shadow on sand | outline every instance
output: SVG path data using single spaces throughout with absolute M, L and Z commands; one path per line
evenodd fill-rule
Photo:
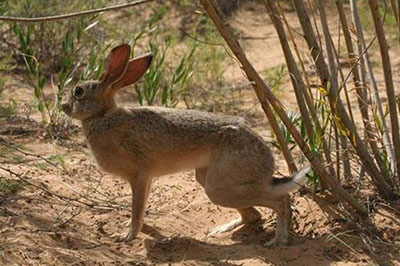
M 175 236 L 168 238 L 152 227 L 145 225 L 143 233 L 150 235 L 155 239 L 145 239 L 145 247 L 147 251 L 147 257 L 151 262 L 156 264 L 163 263 L 181 263 L 185 261 L 194 261 L 208 263 L 215 265 L 239 265 L 241 260 L 250 260 L 254 259 L 254 263 L 258 264 L 287 265 L 312 265 L 312 257 L 304 261 L 303 252 L 308 248 L 304 245 L 307 241 L 307 246 L 314 246 L 313 241 L 298 237 L 293 241 L 294 243 L 288 246 L 267 248 L 262 245 L 274 236 L 274 230 L 263 231 L 260 226 L 243 226 L 231 234 L 231 239 L 236 242 L 232 244 L 225 244 L 215 243 L 215 240 L 208 239 L 200 240 L 182 236 Z M 328 265 L 332 263 L 327 259 L 318 258 L 318 265 Z

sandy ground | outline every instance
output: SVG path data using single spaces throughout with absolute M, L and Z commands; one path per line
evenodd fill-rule
M 259 208 L 263 215 L 263 222 L 213 237 L 207 237 L 207 233 L 215 227 L 238 217 L 235 211 L 215 206 L 209 201 L 200 185 L 195 182 L 193 172 L 184 172 L 155 179 L 146 211 L 144 229 L 132 243 L 115 243 L 111 235 L 127 230 L 124 225 L 130 214 L 130 189 L 126 183 L 103 172 L 98 168 L 78 127 L 69 138 L 59 141 L 50 140 L 37 122 L 39 116 L 33 112 L 28 120 L 21 104 L 16 116 L 0 119 L 0 177 L 14 180 L 22 188 L 16 193 L 0 192 L 0 265 L 157 265 L 161 264 L 196 265 L 400 265 L 400 201 L 390 206 L 375 198 L 371 189 L 365 186 L 363 196 L 371 195 L 370 205 L 375 209 L 371 214 L 370 222 L 354 223 L 358 218 L 351 214 L 340 216 L 341 203 L 327 194 L 297 193 L 293 195 L 294 218 L 292 227 L 296 240 L 289 246 L 266 248 L 262 245 L 274 236 L 275 217 L 271 209 Z M 259 26 L 256 33 L 248 30 L 249 22 L 238 19 L 232 23 L 247 36 L 267 38 L 242 40 L 251 60 L 260 71 L 266 68 L 278 66 L 284 62 L 280 49 L 269 23 L 262 24 L 261 14 L 252 17 L 251 23 Z M 29 88 L 19 88 L 11 87 L 7 93 L 9 97 L 28 103 L 31 98 Z M 286 100 L 285 105 L 290 109 L 296 104 L 289 85 L 278 94 Z M 228 68 L 226 74 L 234 81 L 243 81 L 243 76 L 236 64 Z M 262 114 L 258 116 L 257 128 L 262 129 L 260 134 L 268 140 L 270 134 L 265 132 Z M 286 173 L 286 166 L 278 151 L 274 149 L 279 170 Z M 249 106 L 255 105 L 256 99 L 251 91 L 246 91 Z M 254 49 L 261 46 L 268 53 L 261 57 Z M 124 99 L 129 101 L 132 97 L 125 97 L 130 94 L 125 90 Z M 18 84 L 18 77 L 12 80 Z M 131 105 L 123 101 L 122 105 Z
M 290 246 L 266 248 L 262 245 L 273 237 L 275 222 L 273 213 L 269 209 L 259 208 L 263 214 L 263 221 L 253 226 L 243 227 L 231 232 L 207 238 L 208 230 L 238 217 L 235 211 L 215 206 L 209 201 L 200 185 L 196 183 L 192 172 L 170 175 L 155 179 L 148 204 L 143 232 L 131 244 L 115 243 L 111 235 L 125 232 L 124 222 L 129 219 L 130 190 L 127 184 L 102 172 L 91 159 L 90 152 L 80 134 L 76 133 L 71 140 L 56 144 L 44 139 L 40 130 L 23 134 L 25 127 L 35 130 L 35 122 L 10 120 L 14 127 L 13 134 L 2 134 L 0 145 L 19 144 L 28 149 L 24 154 L 14 150 L 9 158 L 2 158 L 1 166 L 16 174 L 0 170 L 0 175 L 21 182 L 23 186 L 22 190 L 15 194 L 0 193 L 0 264 L 5 265 L 147 265 L 175 263 L 185 265 L 367 265 L 381 261 L 383 265 L 400 264 L 399 242 L 400 231 L 399 212 L 381 202 L 373 202 L 377 210 L 370 216 L 375 225 L 369 224 L 367 228 L 353 226 L 349 218 L 337 215 L 338 203 L 326 195 L 293 195 L 294 216 L 293 227 L 297 239 Z M 53 155 L 64 155 L 64 163 L 50 158 L 51 164 L 45 161 Z M 364 244 L 360 236 L 365 234 L 365 239 L 373 239 L 370 243 Z M 369 245 L 374 253 L 367 252 Z

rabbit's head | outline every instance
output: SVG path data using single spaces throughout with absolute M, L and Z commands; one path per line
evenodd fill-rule
M 142 77 L 150 65 L 152 58 L 152 54 L 148 54 L 133 59 L 129 61 L 130 52 L 131 50 L 129 44 L 122 44 L 112 49 L 107 58 L 106 65 L 101 77 L 98 81 L 89 81 L 79 84 L 71 90 L 62 103 L 62 109 L 67 115 L 80 120 L 84 120 L 96 116 L 102 116 L 110 109 L 115 108 L 115 102 L 114 97 L 116 92 L 121 88 L 134 83 Z

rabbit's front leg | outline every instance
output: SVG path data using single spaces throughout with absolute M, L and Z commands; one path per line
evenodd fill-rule
M 140 175 L 128 181 L 131 187 L 132 193 L 132 207 L 131 218 L 129 226 L 129 230 L 126 235 L 117 237 L 117 241 L 124 241 L 128 242 L 134 239 L 141 230 L 143 225 L 143 220 L 146 204 L 149 194 L 152 181 L 152 178 L 146 175 Z

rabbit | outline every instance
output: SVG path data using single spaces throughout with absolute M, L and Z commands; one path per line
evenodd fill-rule
M 78 85 L 69 92 L 62 103 L 62 110 L 69 116 L 81 121 L 83 131 L 98 165 L 104 170 L 125 180 L 130 184 L 132 192 L 132 204 L 130 224 L 128 233 L 118 237 L 117 241 L 132 241 L 142 229 L 145 208 L 153 178 L 189 169 L 195 169 L 195 178 L 204 189 L 211 202 L 220 206 L 237 209 L 241 217 L 211 231 L 210 236 L 232 230 L 241 225 L 253 223 L 261 219 L 261 214 L 254 207 L 259 206 L 272 208 L 277 214 L 277 227 L 275 237 L 265 245 L 286 244 L 289 238 L 289 228 L 291 220 L 291 211 L 288 193 L 295 191 L 307 182 L 306 174 L 311 170 L 309 164 L 292 177 L 278 178 L 273 177 L 274 167 L 274 158 L 265 141 L 245 124 L 243 119 L 238 117 L 193 110 L 187 110 L 159 107 L 140 107 L 132 109 L 124 109 L 117 106 L 114 97 L 118 90 L 134 83 L 144 75 L 152 61 L 152 54 L 146 54 L 129 61 L 131 49 L 128 44 L 121 44 L 111 50 L 107 58 L 105 69 L 98 81 L 89 81 Z

